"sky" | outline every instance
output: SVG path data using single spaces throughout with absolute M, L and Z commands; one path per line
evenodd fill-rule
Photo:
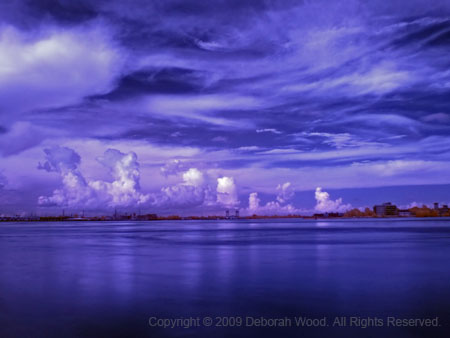
M 450 2 L 409 0 L 374 1 L 180 0 L 129 1 L 111 0 L 12 0 L 0 2 L 0 213 L 59 213 L 63 209 L 75 212 L 108 213 L 115 209 L 170 214 L 222 214 L 225 209 L 239 209 L 242 214 L 280 214 L 343 211 L 389 201 L 404 206 L 450 202 Z

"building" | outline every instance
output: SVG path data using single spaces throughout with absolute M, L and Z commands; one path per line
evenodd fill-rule
M 448 214 L 449 212 L 449 210 L 448 205 L 442 205 L 441 209 L 439 206 L 439 203 L 435 202 L 434 205 L 434 210 L 438 212 L 439 216 L 443 216 Z
M 399 210 L 395 204 L 394 206 L 391 202 L 387 202 L 380 205 L 375 205 L 373 209 L 377 216 L 381 217 L 388 216 L 398 216 L 399 214 Z
M 146 214 L 142 215 L 137 215 L 136 219 L 146 221 L 153 220 L 157 220 L 158 218 L 157 214 Z
M 234 215 L 230 214 L 230 210 L 227 209 L 225 212 L 225 218 L 228 219 L 238 219 L 239 217 L 239 210 L 237 209 L 235 209 Z
M 331 218 L 342 217 L 345 215 L 343 213 L 333 212 L 327 212 L 323 214 L 323 217 L 327 218 Z
M 398 209 L 398 216 L 403 217 L 410 217 L 414 216 L 412 212 L 406 209 Z

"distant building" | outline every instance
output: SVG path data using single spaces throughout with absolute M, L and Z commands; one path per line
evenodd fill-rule
M 236 209 L 234 213 L 234 215 L 230 215 L 230 210 L 227 209 L 225 212 L 225 218 L 228 219 L 238 219 L 239 217 L 239 209 Z
M 139 220 L 147 221 L 150 220 L 156 220 L 158 219 L 157 214 L 145 214 L 143 215 L 138 215 L 137 218 Z
M 342 213 L 334 212 L 327 212 L 323 214 L 323 217 L 328 218 L 332 218 L 341 217 L 345 214 Z
M 448 205 L 442 205 L 441 209 L 439 206 L 439 203 L 434 203 L 434 210 L 438 212 L 439 216 L 442 216 L 449 213 L 449 210 Z
M 410 217 L 414 216 L 412 212 L 406 209 L 398 209 L 398 216 L 403 217 Z
M 377 216 L 381 217 L 386 216 L 397 216 L 399 215 L 399 211 L 396 205 L 394 205 L 390 202 L 386 202 L 388 203 L 384 203 L 381 205 L 375 205 L 373 209 Z

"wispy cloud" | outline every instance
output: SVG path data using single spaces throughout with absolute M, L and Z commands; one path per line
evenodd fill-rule
M 263 129 L 257 129 L 256 132 L 259 133 L 269 133 L 278 134 L 282 134 L 282 132 L 274 128 L 265 128 Z

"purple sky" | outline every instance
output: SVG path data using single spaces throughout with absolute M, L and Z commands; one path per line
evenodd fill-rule
M 449 202 L 450 164 L 450 1 L 324 1 L 166 0 L 162 1 L 13 0 L 0 3 L 0 214 L 28 212 L 59 213 L 63 208 L 71 211 L 108 212 L 115 209 L 162 213 L 199 214 L 221 213 L 228 207 L 240 208 L 242 214 L 308 213 L 320 211 L 342 211 L 352 207 L 364 207 L 390 200 L 403 206 L 415 203 Z

